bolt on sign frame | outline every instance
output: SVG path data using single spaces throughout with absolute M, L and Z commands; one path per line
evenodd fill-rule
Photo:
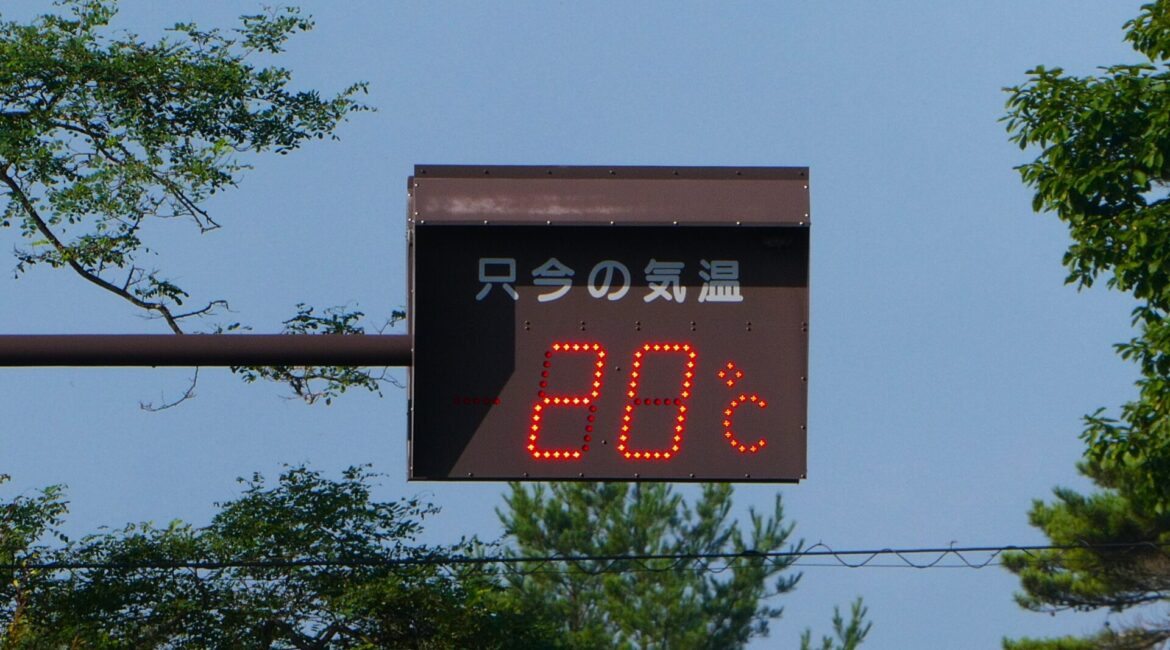
M 809 238 L 810 234 L 808 168 L 441 166 L 419 165 L 409 183 L 408 226 L 412 336 L 409 477 L 413 480 L 630 480 L 795 482 L 806 477 Z

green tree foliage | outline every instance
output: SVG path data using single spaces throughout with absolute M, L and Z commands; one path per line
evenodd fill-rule
M 1100 642 L 1108 639 L 1109 635 L 1103 632 L 1101 639 L 1091 638 L 1064 637 L 1056 639 L 1034 639 L 1026 638 L 1014 641 L 1005 640 L 1003 646 L 1007 650 L 1097 650 L 1104 647 Z M 1121 648 L 1129 646 L 1114 646 Z M 1141 648 L 1150 646 L 1135 646 Z
M 1139 17 L 1127 24 L 1127 40 L 1148 60 L 1137 64 L 1110 66 L 1101 75 L 1085 77 L 1068 76 L 1060 69 L 1035 68 L 1028 83 L 1011 89 L 1006 122 L 1012 140 L 1022 148 L 1038 147 L 1042 150 L 1037 160 L 1019 167 L 1024 181 L 1035 190 L 1034 208 L 1053 212 L 1068 225 L 1073 242 L 1064 258 L 1069 281 L 1085 288 L 1105 274 L 1109 286 L 1131 294 L 1139 302 L 1132 315 L 1141 335 L 1117 347 L 1122 357 L 1136 361 L 1142 372 L 1139 399 L 1125 405 L 1118 419 L 1107 417 L 1101 411 L 1089 417 L 1084 437 L 1089 449 L 1088 459 L 1105 475 L 1124 472 L 1127 492 L 1144 507 L 1158 511 L 1170 510 L 1170 453 L 1170 424 L 1165 406 L 1170 390 L 1170 326 L 1166 318 L 1170 305 L 1170 206 L 1165 196 L 1170 174 L 1170 105 L 1170 73 L 1164 65 L 1170 45 L 1170 2 L 1145 4 Z
M 523 613 L 502 597 L 501 587 L 493 575 L 480 569 L 455 572 L 425 560 L 432 557 L 471 553 L 471 544 L 431 548 L 416 543 L 423 519 L 434 510 L 416 501 L 381 502 L 371 499 L 371 473 L 352 467 L 337 481 L 299 466 L 284 471 L 275 486 L 256 476 L 245 482 L 243 496 L 223 504 L 209 525 L 200 528 L 176 521 L 163 528 L 142 524 L 88 537 L 54 550 L 34 545 L 35 538 L 59 524 L 64 508 L 57 489 L 9 503 L 0 530 L 15 531 L 4 551 L 8 566 L 48 560 L 81 566 L 70 570 L 39 569 L 28 586 L 23 582 L 30 571 L 8 569 L 0 603 L 0 621 L 7 631 L 0 648 L 323 648 L 533 648 L 556 647 L 539 615 Z M 177 567 L 195 560 L 206 568 Z
M 1139 367 L 1138 396 L 1113 417 L 1101 409 L 1087 417 L 1082 437 L 1088 448 L 1080 469 L 1103 490 L 1088 497 L 1060 488 L 1053 503 L 1035 502 L 1030 520 L 1057 545 L 1098 546 L 1067 551 L 1010 554 L 1006 566 L 1019 575 L 1025 592 L 1017 597 L 1022 606 L 1037 610 L 1108 608 L 1115 611 L 1164 600 L 1170 581 L 1170 560 L 1163 546 L 1170 542 L 1170 313 L 1170 117 L 1170 4 L 1164 0 L 1142 6 L 1139 16 L 1125 25 L 1126 39 L 1143 58 L 1140 63 L 1110 66 L 1091 76 L 1072 76 L 1057 68 L 1034 68 L 1026 84 L 1011 88 L 1005 121 L 1012 140 L 1023 149 L 1040 149 L 1035 160 L 1019 167 L 1024 182 L 1035 190 L 1034 209 L 1053 213 L 1068 225 L 1073 241 L 1064 257 L 1069 282 L 1085 288 L 1104 276 L 1107 285 L 1136 298 L 1133 318 L 1138 335 L 1117 346 L 1118 353 Z M 1122 630 L 1107 629 L 1087 639 L 1005 641 L 1005 647 L 1020 650 L 1100 648 L 1153 648 L 1170 638 L 1170 623 L 1147 620 Z M 1107 546 L 1147 543 L 1148 547 Z
M 24 245 L 16 251 L 18 274 L 38 265 L 65 269 L 163 322 L 177 335 L 187 331 L 187 323 L 228 306 L 217 298 L 189 308 L 189 294 L 173 280 L 139 261 L 150 248 L 150 223 L 168 219 L 186 220 L 201 234 L 221 227 L 202 205 L 212 195 L 233 186 L 259 152 L 287 154 L 307 141 L 331 137 L 348 114 L 369 109 L 354 98 L 366 90 L 359 82 L 328 98 L 313 90 L 290 90 L 291 73 L 284 68 L 253 64 L 279 56 L 289 38 L 314 26 L 294 8 L 241 17 L 241 27 L 229 32 L 177 23 L 164 39 L 153 43 L 109 28 L 116 11 L 116 0 L 63 0 L 65 15 L 48 14 L 26 25 L 0 19 L 0 226 L 18 230 Z M 239 369 L 247 379 L 272 378 L 287 382 L 298 395 L 312 401 L 355 385 L 377 390 L 380 378 L 342 368 Z M 342 314 L 321 331 L 358 335 L 364 331 L 356 313 Z M 314 314 L 303 309 L 285 324 L 288 332 L 301 332 Z
M 801 650 L 854 650 L 860 646 L 870 631 L 872 623 L 866 621 L 867 609 L 860 598 L 851 604 L 849 621 L 846 622 L 839 609 L 835 607 L 832 621 L 834 636 L 823 636 L 819 646 L 813 646 L 811 630 L 806 630 L 801 637 Z
M 43 573 L 29 566 L 45 560 L 53 552 L 40 543 L 49 537 L 56 537 L 61 541 L 68 541 L 57 532 L 67 510 L 61 488 L 53 485 L 33 497 L 19 495 L 6 503 L 0 504 L 0 604 L 0 631 L 8 641 L 24 637 L 26 629 L 24 612 L 28 606 L 30 595 L 43 582 Z M 8 482 L 9 476 L 0 474 L 0 486 Z M 0 643 L 0 648 L 8 647 L 4 643 Z
M 782 609 L 767 604 L 767 598 L 793 590 L 800 576 L 784 574 L 792 558 L 747 557 L 733 560 L 709 556 L 754 551 L 762 554 L 795 548 L 787 546 L 793 525 L 784 523 L 780 496 L 768 516 L 751 511 L 746 532 L 729 517 L 733 494 L 729 484 L 704 485 L 692 503 L 673 491 L 670 485 L 658 483 L 557 483 L 532 485 L 512 484 L 504 509 L 497 511 L 506 532 L 507 553 L 517 557 L 558 557 L 579 558 L 548 565 L 522 563 L 507 568 L 504 575 L 521 610 L 548 612 L 569 648 L 724 649 L 744 647 L 752 636 L 767 634 L 770 621 L 781 616 Z M 682 556 L 686 559 L 627 559 L 653 555 Z M 869 629 L 860 619 L 865 611 L 857 610 L 857 625 Z

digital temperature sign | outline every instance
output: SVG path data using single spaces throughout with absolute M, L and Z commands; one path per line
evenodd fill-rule
M 410 181 L 411 326 L 415 348 L 411 373 L 410 478 L 416 480 L 565 480 L 798 481 L 806 475 L 809 226 L 807 169 L 800 168 L 419 167 Z

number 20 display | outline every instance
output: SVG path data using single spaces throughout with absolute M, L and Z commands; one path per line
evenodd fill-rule
M 688 343 L 655 342 L 644 344 L 633 352 L 615 450 L 628 461 L 669 461 L 681 451 L 688 417 L 688 404 L 694 388 L 694 379 L 698 364 L 698 352 Z M 608 351 L 598 342 L 556 342 L 545 352 L 537 399 L 533 405 L 530 425 L 525 448 L 535 460 L 573 461 L 581 459 L 590 450 L 598 418 L 597 402 L 605 385 Z M 578 447 L 547 448 L 541 444 L 542 423 L 553 408 L 583 409 L 586 413 L 582 423 L 581 443 Z M 648 397 L 639 392 L 641 369 L 658 355 L 676 355 L 682 358 L 679 389 L 675 395 Z M 547 392 L 556 357 L 568 354 L 592 355 L 592 377 L 587 378 L 586 391 L 578 394 L 555 394 Z M 743 453 L 757 453 L 767 446 L 767 440 L 761 437 L 754 442 L 742 442 L 732 428 L 735 412 L 741 405 L 750 404 L 760 409 L 767 408 L 767 402 L 756 393 L 741 393 L 729 400 L 722 414 L 722 432 L 731 449 Z M 640 446 L 635 439 L 638 409 L 664 407 L 672 412 L 666 444 L 660 447 Z M 730 361 L 717 374 L 731 389 L 745 374 Z

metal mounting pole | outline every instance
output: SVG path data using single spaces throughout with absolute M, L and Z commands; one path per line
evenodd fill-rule
M 0 367 L 41 366 L 73 367 L 90 366 L 290 366 L 389 366 L 410 367 L 412 359 L 412 337 L 405 335 L 273 335 L 251 334 L 165 335 L 0 335 Z

